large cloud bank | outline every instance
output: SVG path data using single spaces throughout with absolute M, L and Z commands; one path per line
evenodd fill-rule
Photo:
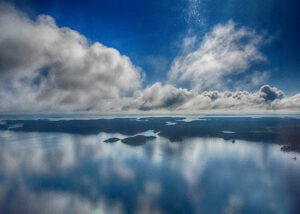
M 52 17 L 44 15 L 38 16 L 36 20 L 32 20 L 12 6 L 1 3 L 0 9 L 0 112 L 147 112 L 151 111 L 166 112 L 232 111 L 240 112 L 276 110 L 274 111 L 300 111 L 300 94 L 290 97 L 285 97 L 283 92 L 268 85 L 262 84 L 267 76 L 266 72 L 258 71 L 251 69 L 256 62 L 262 62 L 267 60 L 259 50 L 263 38 L 249 28 L 237 28 L 232 21 L 224 25 L 218 25 L 204 37 L 200 45 L 196 48 L 187 48 L 184 55 L 176 57 L 168 74 L 167 85 L 159 82 L 142 89 L 143 74 L 138 67 L 134 66 L 128 57 L 120 54 L 118 50 L 107 47 L 97 42 L 90 44 L 87 38 L 72 29 L 65 27 L 58 27 Z M 251 93 L 244 90 L 241 85 L 253 88 L 263 85 L 259 90 Z M 234 77 L 244 75 L 238 79 Z
M 128 94 L 137 89 L 141 86 L 141 74 L 138 68 L 135 67 L 127 56 L 123 56 L 115 49 L 107 47 L 99 43 L 89 44 L 86 38 L 75 31 L 65 27 L 61 28 L 57 27 L 52 17 L 44 15 L 38 16 L 36 21 L 33 21 L 7 4 L 1 4 L 0 9 L 0 69 L 1 99 L 1 110 L 12 107 L 17 109 L 21 107 L 27 108 L 36 107 L 43 109 L 54 110 L 62 108 L 75 108 L 98 107 L 106 99 L 115 99 Z
M 285 111 L 298 111 L 300 108 L 300 94 L 288 98 L 284 98 L 284 93 L 276 88 L 266 85 L 262 86 L 257 92 L 251 93 L 247 91 L 225 91 L 221 92 L 217 91 L 205 91 L 202 93 L 198 93 L 194 91 L 175 87 L 170 85 L 162 85 L 161 83 L 157 83 L 137 93 L 136 93 L 134 98 L 129 102 L 127 99 L 121 106 L 126 109 L 135 109 L 143 111 L 152 110 L 162 110 L 182 112 L 192 112 L 194 113 L 203 111 L 214 112 L 253 112 L 276 111 L 284 110 Z

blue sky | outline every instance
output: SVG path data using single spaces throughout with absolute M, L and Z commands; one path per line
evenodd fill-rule
M 249 1 L 239 0 L 164 0 L 158 1 L 142 0 L 88 0 L 84 1 L 76 0 L 69 1 L 53 0 L 6 0 L 17 10 L 13 14 L 22 13 L 28 18 L 23 18 L 23 27 L 30 20 L 37 23 L 41 14 L 48 15 L 57 25 L 56 31 L 60 32 L 65 27 L 81 34 L 92 45 L 98 42 L 129 57 L 130 62 L 134 68 L 130 67 L 129 76 L 138 82 L 134 91 L 138 88 L 144 90 L 141 94 L 146 97 L 146 87 L 151 88 L 152 92 L 156 90 L 175 91 L 181 94 L 183 89 L 199 93 L 216 90 L 220 92 L 227 90 L 234 92 L 246 90 L 250 93 L 255 93 L 262 90 L 262 86 L 267 84 L 277 90 L 282 90 L 286 97 L 294 96 L 299 93 L 300 69 L 300 56 L 298 52 L 300 48 L 300 2 L 296 0 L 253 0 Z M 43 65 L 35 65 L 24 67 L 32 72 L 39 72 L 40 76 L 32 76 L 34 85 L 50 73 L 55 73 L 57 62 L 52 59 Z M 203 70 L 202 65 L 209 55 L 216 55 L 212 65 L 218 68 L 218 64 L 225 65 L 218 71 L 210 70 L 206 66 Z M 214 35 L 218 30 L 225 31 L 216 39 L 224 39 L 225 42 L 216 41 L 216 46 L 212 49 L 205 49 L 205 45 L 213 41 Z M 22 61 L 27 51 L 35 49 L 37 55 L 42 49 L 33 46 L 24 51 L 22 60 L 3 58 L 7 64 L 16 60 Z M 30 82 L 26 74 L 22 78 L 12 74 L 11 78 L 18 79 L 18 83 Z M 122 93 L 131 87 L 118 87 L 114 93 L 119 97 L 123 97 Z M 232 54 L 233 58 L 240 51 L 236 59 L 236 63 L 229 58 L 222 59 L 222 54 Z M 12 92 L 20 84 L 14 83 L 7 84 L 8 92 Z M 53 94 L 49 90 L 49 83 L 40 93 Z M 23 38 L 17 38 L 10 47 L 16 47 Z M 74 69 L 70 68 L 65 74 L 74 74 Z M 221 46 L 228 43 L 225 49 L 219 50 L 217 45 Z M 75 99 L 67 96 L 59 102 Z M 65 50 L 61 49 L 49 52 L 61 53 Z M 7 32 L 14 33 L 7 23 Z M 36 34 L 36 41 L 43 37 Z M 33 41 L 22 41 L 29 45 Z M 52 44 L 51 38 L 47 38 L 48 42 Z M 4 52 L 5 57 L 12 56 Z M 58 82 L 54 82 L 53 87 L 57 86 Z M 12 65 L 4 65 L 6 69 Z M 97 65 L 102 61 L 98 58 Z M 33 27 L 29 25 L 26 31 Z M 252 52 L 248 55 L 249 47 Z M 70 91 L 64 91 L 67 95 Z M 194 55 L 200 56 L 195 59 Z M 93 107 L 83 107 L 89 109 Z M 33 95 L 39 97 L 42 95 Z
M 135 65 L 140 66 L 147 75 L 146 84 L 151 84 L 158 80 L 162 81 L 166 79 L 166 74 L 174 58 L 179 54 L 183 38 L 189 35 L 196 35 L 199 39 L 216 24 L 232 20 L 238 25 L 250 27 L 262 34 L 267 34 L 271 41 L 263 47 L 262 51 L 268 57 L 269 61 L 264 67 L 272 72 L 268 83 L 284 90 L 286 94 L 293 94 L 299 91 L 300 71 L 300 56 L 298 52 L 300 48 L 300 2 L 296 0 L 253 0 L 249 1 L 239 0 L 174 0 L 150 1 L 129 0 L 125 1 L 119 0 L 101 1 L 91 0 L 84 1 L 76 0 L 70 1 L 50 0 L 14 0 L 14 4 L 34 17 L 39 14 L 46 14 L 54 17 L 58 26 L 67 26 L 80 32 L 93 42 L 98 41 L 105 45 L 118 49 L 121 53 L 129 56 Z

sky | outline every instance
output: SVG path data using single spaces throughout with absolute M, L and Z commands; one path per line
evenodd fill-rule
M 182 112 L 186 113 L 209 112 L 254 112 L 265 111 L 300 112 L 300 55 L 298 51 L 300 47 L 300 3 L 296 0 L 253 0 L 249 1 L 237 0 L 169 0 L 156 1 L 120 0 L 101 1 L 17 0 L 1 0 L 0 8 L 0 112 L 144 112 Z

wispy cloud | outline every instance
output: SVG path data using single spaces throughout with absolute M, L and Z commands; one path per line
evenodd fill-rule
M 254 31 L 244 27 L 238 29 L 233 21 L 229 21 L 227 24 L 215 26 L 212 31 L 206 34 L 198 48 L 183 55 L 176 58 L 168 74 L 169 83 L 177 86 L 186 87 L 199 91 L 215 89 L 222 89 L 222 90 L 233 87 L 231 86 L 240 87 L 234 83 L 229 81 L 234 75 L 249 74 L 249 68 L 257 62 L 267 61 L 266 59 L 259 49 L 264 39 Z M 258 84 L 257 80 L 254 84 Z M 249 82 L 252 84 L 255 82 Z M 186 40 L 190 41 L 191 39 Z

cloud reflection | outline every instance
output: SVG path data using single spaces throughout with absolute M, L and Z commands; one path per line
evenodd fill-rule
M 117 133 L 112 134 L 102 133 L 95 135 L 84 136 L 65 134 L 43 133 L 27 133 L 7 131 L 1 131 L 0 136 L 0 210 L 6 213 L 180 213 L 184 212 L 191 213 L 208 212 L 214 209 L 217 213 L 262 212 L 287 213 L 297 211 L 297 196 L 300 192 L 300 183 L 295 181 L 300 178 L 300 165 L 290 157 L 296 156 L 300 159 L 299 154 L 290 154 L 279 152 L 281 146 L 243 141 L 238 141 L 234 144 L 229 141 L 218 138 L 188 138 L 180 142 L 171 142 L 167 139 L 159 136 L 142 146 L 136 147 L 131 147 L 119 141 L 111 144 L 104 143 L 105 139 L 113 137 L 124 138 L 128 136 Z M 149 131 L 141 134 L 151 135 L 156 133 Z

